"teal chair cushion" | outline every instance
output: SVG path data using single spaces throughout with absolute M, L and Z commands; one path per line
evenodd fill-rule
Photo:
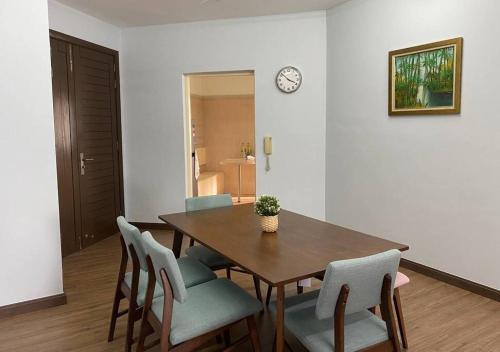
M 291 297 L 285 299 L 285 325 L 309 351 L 326 352 L 330 352 L 334 350 L 334 335 L 333 318 L 319 319 L 316 316 L 316 305 L 319 294 L 319 290 Z M 344 332 L 345 352 L 351 352 L 358 351 L 362 349 L 387 340 L 388 336 L 385 322 L 367 310 L 345 316 L 345 328 Z M 270 310 L 275 317 L 276 312 L 276 307 L 275 302 L 270 304 Z
M 140 269 L 137 300 L 136 301 L 138 306 L 144 306 L 148 282 L 148 273 Z M 130 289 L 132 285 L 132 272 L 127 272 L 124 278 L 124 282 Z M 163 291 L 161 287 L 156 282 L 154 297 L 159 297 L 163 296 Z
M 210 269 L 192 258 L 184 257 L 178 259 L 179 268 L 184 280 L 186 287 L 187 288 L 209 281 L 216 279 L 217 277 Z M 144 305 L 148 281 L 148 273 L 140 269 L 137 303 L 140 306 Z M 125 283 L 130 289 L 132 284 L 132 272 L 126 272 L 124 280 Z M 156 282 L 154 298 L 163 296 L 163 288 Z
M 191 257 L 197 260 L 207 266 L 211 268 L 222 266 L 230 266 L 231 262 L 224 257 L 220 255 L 214 251 L 204 246 L 200 245 L 196 245 L 186 249 L 186 254 Z
M 217 277 L 214 272 L 204 265 L 195 259 L 188 257 L 182 257 L 177 260 L 181 274 L 184 280 L 185 286 L 187 288 L 209 281 L 216 279 Z
M 256 313 L 262 309 L 262 303 L 231 281 L 226 279 L 217 279 L 192 287 L 188 289 L 188 298 L 184 303 L 180 303 L 174 300 L 173 307 L 170 338 L 171 345 L 176 345 L 224 326 Z M 158 320 L 162 322 L 163 316 L 163 310 L 164 298 L 160 297 L 153 300 L 152 311 Z
M 185 201 L 185 206 L 186 212 L 196 211 L 210 209 L 215 208 L 232 206 L 232 199 L 230 194 L 223 194 L 221 195 L 216 195 L 206 196 L 187 198 Z

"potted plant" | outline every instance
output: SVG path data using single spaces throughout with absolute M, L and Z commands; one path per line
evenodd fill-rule
M 278 228 L 278 215 L 280 211 L 280 207 L 278 199 L 273 196 L 263 195 L 258 198 L 255 204 L 255 210 L 256 214 L 260 216 L 261 223 L 261 227 L 264 232 L 276 232 Z

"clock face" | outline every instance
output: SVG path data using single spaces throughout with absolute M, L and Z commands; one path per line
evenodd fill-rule
M 291 66 L 287 66 L 279 71 L 276 77 L 276 83 L 278 88 L 282 91 L 286 93 L 291 93 L 296 91 L 300 87 L 302 80 L 302 76 L 300 71 L 296 68 Z

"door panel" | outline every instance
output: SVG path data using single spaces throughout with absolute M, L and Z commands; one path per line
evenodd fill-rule
M 120 147 L 119 104 L 115 65 L 118 57 L 116 52 L 55 32 L 51 30 L 51 44 L 53 75 L 54 120 L 55 124 L 62 248 L 63 256 L 85 247 L 117 232 L 116 217 L 123 213 L 123 195 Z
M 56 155 L 58 186 L 59 207 L 62 256 L 66 256 L 78 250 L 80 246 L 76 226 L 75 209 L 74 205 L 75 201 L 73 189 L 73 165 L 71 140 L 70 105 L 70 97 L 72 90 L 70 86 L 71 79 L 69 70 L 71 58 L 70 46 L 68 43 L 55 39 L 51 39 L 52 86 L 53 92 L 53 100 L 54 122 L 56 145 Z
M 80 194 L 82 233 L 82 246 L 85 247 L 116 232 L 116 218 L 120 213 L 120 185 L 119 168 L 117 148 L 118 143 L 116 121 L 114 56 L 78 46 L 74 51 L 77 128 L 77 147 L 80 158 Z

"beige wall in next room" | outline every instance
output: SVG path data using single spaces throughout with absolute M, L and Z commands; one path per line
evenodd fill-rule
M 253 150 L 255 150 L 254 139 L 255 134 L 254 113 L 254 96 L 213 96 L 203 98 L 205 125 L 204 136 L 207 153 L 207 169 L 211 171 L 223 171 L 225 176 L 225 192 L 236 196 L 238 192 L 238 165 L 220 165 L 221 161 L 228 158 L 236 158 L 241 157 L 241 143 L 250 143 Z M 243 165 L 242 172 L 241 195 L 255 195 L 255 165 Z

